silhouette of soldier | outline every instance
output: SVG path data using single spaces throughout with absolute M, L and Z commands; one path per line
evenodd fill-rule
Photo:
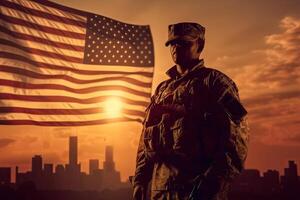
M 138 148 L 135 175 L 133 179 L 133 200 L 140 200 L 149 199 L 147 190 L 150 190 L 150 200 L 222 200 L 226 199 L 231 180 L 242 172 L 247 153 L 248 131 L 246 120 L 246 111 L 240 102 L 237 87 L 231 79 L 221 72 L 204 66 L 204 61 L 199 58 L 205 44 L 205 28 L 197 23 L 178 23 L 169 25 L 166 46 L 170 46 L 171 57 L 176 64 L 166 72 L 170 78 L 159 84 L 146 111 L 146 117 L 143 123 L 143 129 Z

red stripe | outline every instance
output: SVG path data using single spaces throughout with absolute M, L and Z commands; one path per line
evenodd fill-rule
M 5 58 L 9 59 L 18 60 L 32 65 L 32 67 L 44 68 L 47 69 L 60 70 L 72 72 L 77 74 L 88 75 L 111 75 L 115 74 L 126 75 L 139 75 L 147 77 L 151 77 L 153 76 L 153 72 L 135 72 L 115 71 L 100 71 L 102 70 L 97 71 L 85 70 L 80 70 L 68 67 L 46 63 L 34 61 L 28 58 L 23 56 L 10 53 L 6 52 L 1 52 L 0 50 L 0 58 Z
M 16 10 L 18 10 L 24 13 L 39 17 L 45 18 L 46 19 L 55 21 L 63 23 L 80 27 L 85 28 L 86 28 L 86 22 L 79 21 L 71 19 L 64 17 L 59 16 L 52 14 L 47 13 L 42 11 L 26 7 L 23 6 L 19 4 L 7 1 L 2 1 L 4 0 L 0 1 L 0 5 Z
M 48 45 L 60 48 L 65 49 L 82 52 L 84 51 L 84 46 L 72 45 L 59 42 L 56 42 L 30 35 L 16 32 L 12 31 L 1 25 L 0 26 L 0 32 L 10 35 L 18 39 L 26 40 L 35 42 L 40 43 L 44 45 Z
M 1 44 L 17 48 L 29 53 L 38 55 L 51 58 L 57 59 L 69 62 L 79 63 L 83 63 L 83 58 L 80 58 L 68 56 L 51 52 L 46 51 L 38 49 L 25 47 L 11 41 L 3 39 L 0 38 L 0 44 Z
M 70 92 L 78 94 L 86 94 L 90 93 L 95 92 L 110 90 L 125 91 L 129 93 L 148 98 L 149 96 L 150 98 L 150 93 L 143 92 L 136 90 L 123 86 L 107 85 L 109 86 L 97 86 L 78 89 L 71 88 L 63 85 L 53 84 L 34 84 L 16 81 L 8 80 L 4 79 L 0 79 L 0 85 L 4 86 L 8 86 L 18 88 L 26 89 L 53 90 L 61 90 Z
M 77 79 L 73 77 L 66 75 L 59 75 L 45 74 L 41 74 L 25 69 L 13 67 L 5 65 L 0 65 L 0 71 L 5 72 L 11 73 L 38 79 L 61 79 L 75 83 L 79 84 L 83 84 L 96 83 L 107 81 L 124 81 L 138 86 L 150 88 L 152 84 L 151 83 L 147 83 L 131 78 L 121 76 L 115 77 L 108 77 L 95 79 L 89 80 L 85 80 Z
M 22 113 L 38 115 L 83 115 L 98 114 L 103 112 L 106 110 L 103 108 L 96 108 L 76 109 L 45 109 L 35 108 L 15 107 L 0 107 L 0 113 Z M 143 118 L 145 115 L 145 113 L 140 111 L 135 110 L 123 109 L 122 108 L 122 113 L 132 115 L 138 116 Z
M 100 103 L 105 101 L 108 99 L 113 98 L 117 98 L 121 100 L 122 102 L 133 105 L 148 107 L 149 102 L 132 100 L 124 97 L 116 96 L 101 96 L 89 98 L 81 99 L 72 97 L 62 96 L 43 96 L 25 95 L 21 95 L 5 93 L 0 93 L 0 99 L 3 100 L 19 100 L 23 101 L 40 102 L 61 102 L 72 103 L 87 104 Z
M 44 121 L 24 120 L 0 120 L 0 125 L 29 125 L 48 126 L 83 126 L 96 125 L 112 123 L 121 122 L 128 122 L 130 121 L 135 122 L 133 121 L 142 123 L 142 121 L 141 119 L 123 118 L 119 118 L 117 119 L 104 119 L 100 120 L 84 121 L 61 121 L 57 122 L 49 121 Z
M 29 28 L 44 32 L 61 36 L 77 39 L 85 40 L 85 34 L 78 33 L 70 31 L 63 30 L 50 27 L 44 26 L 30 22 L 29 22 L 25 20 L 5 15 L 0 13 L 0 18 L 6 22 L 13 24 L 21 25 L 22 26 L 29 27 Z
M 77 15 L 81 15 L 81 16 L 85 17 L 92 13 L 87 12 L 80 10 L 72 8 L 58 4 L 47 0 L 29 0 L 40 4 L 46 5 L 46 6 L 61 10 L 65 12 L 69 12 Z

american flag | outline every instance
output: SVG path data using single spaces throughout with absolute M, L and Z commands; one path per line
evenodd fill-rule
M 112 122 L 135 121 L 141 122 L 144 116 L 144 111 L 150 99 L 154 65 L 154 54 L 152 37 L 149 26 L 128 24 L 106 17 L 60 5 L 51 1 L 41 0 L 0 0 L 0 125 L 31 125 L 54 126 L 74 126 L 103 124 Z M 116 105 L 112 99 L 122 102 L 121 115 L 111 116 L 106 109 L 114 109 Z M 106 105 L 111 100 L 112 105 Z

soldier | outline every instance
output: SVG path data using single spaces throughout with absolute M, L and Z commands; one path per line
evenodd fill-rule
M 197 23 L 178 23 L 169 25 L 166 46 L 170 46 L 171 57 L 176 64 L 167 71 L 169 79 L 160 83 L 151 99 L 151 103 L 146 110 L 146 117 L 143 123 L 143 129 L 138 148 L 135 175 L 133 179 L 134 190 L 133 195 L 133 200 L 140 200 L 149 199 L 146 194 L 151 181 L 150 195 L 152 200 L 227 200 L 227 193 L 231 181 L 242 171 L 247 154 L 248 130 L 246 119 L 246 111 L 240 102 L 237 88 L 234 82 L 221 72 L 204 66 L 204 61 L 199 58 L 204 47 L 205 37 L 204 39 L 205 28 Z

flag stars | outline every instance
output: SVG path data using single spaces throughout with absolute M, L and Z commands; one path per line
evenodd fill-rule
M 95 64 L 106 64 L 113 65 L 115 64 L 120 65 L 125 64 L 123 65 L 135 66 L 144 65 L 148 66 L 153 64 L 153 48 L 151 40 L 152 40 L 151 35 L 147 33 L 150 31 L 148 27 L 142 26 L 138 26 L 129 24 L 125 24 L 99 15 L 95 16 L 92 18 L 88 19 L 88 24 L 87 31 L 85 55 L 84 62 Z

